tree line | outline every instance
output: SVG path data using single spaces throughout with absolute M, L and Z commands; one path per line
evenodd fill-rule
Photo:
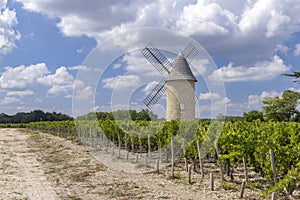
M 33 110 L 35 111 L 27 112 L 28 113 L 23 112 L 19 112 L 13 115 L 8 115 L 4 113 L 1 113 L 0 116 L 0 123 L 4 124 L 19 123 L 25 123 L 43 121 L 59 121 L 72 120 L 73 118 L 65 114 L 53 112 L 52 113 L 48 112 L 45 112 L 41 110 Z
M 249 122 L 258 119 L 262 121 L 286 122 L 290 122 L 291 121 L 296 122 L 300 122 L 300 113 L 299 109 L 300 93 L 295 91 L 289 90 L 287 90 L 283 92 L 281 97 L 277 96 L 273 98 L 267 98 L 263 100 L 264 106 L 262 107 L 262 111 L 254 110 L 244 113 L 244 120 Z
M 146 109 L 142 109 L 141 111 L 131 110 L 119 110 L 111 112 L 91 112 L 85 115 L 79 116 L 75 119 L 82 120 L 91 120 L 95 119 L 95 117 L 99 120 L 115 120 L 113 119 L 120 120 L 129 120 L 129 119 L 134 121 L 141 120 L 145 120 L 147 121 L 154 120 L 158 119 L 158 116 L 151 111 L 150 111 Z

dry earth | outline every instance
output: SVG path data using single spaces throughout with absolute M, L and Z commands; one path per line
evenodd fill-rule
M 220 182 L 216 181 L 215 188 L 215 192 L 210 190 L 208 174 L 203 181 L 200 179 L 200 175 L 193 171 L 193 184 L 188 184 L 187 177 L 187 173 L 179 167 L 176 168 L 176 179 L 170 179 L 170 169 L 161 170 L 160 173 L 131 174 L 111 169 L 105 166 L 98 161 L 101 156 L 96 160 L 88 148 L 74 143 L 68 140 L 55 136 L 49 134 L 15 129 L 0 129 L 0 200 L 7 200 L 13 199 L 24 200 L 44 200 L 69 199 L 71 200 L 126 199 L 203 199 L 207 200 L 214 199 L 239 199 L 239 185 L 227 182 L 225 188 L 231 188 L 229 191 L 220 186 Z M 247 188 L 243 199 L 260 199 L 260 191 L 257 189 L 251 189 Z

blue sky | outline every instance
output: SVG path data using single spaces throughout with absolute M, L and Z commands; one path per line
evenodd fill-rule
M 198 110 L 201 117 L 210 117 L 210 103 L 212 99 L 220 105 L 227 105 L 227 115 L 241 115 L 249 110 L 256 109 L 261 110 L 262 100 L 269 97 L 279 96 L 284 90 L 291 89 L 299 92 L 299 85 L 281 74 L 300 70 L 300 0 L 235 0 L 234 2 L 227 0 L 201 0 L 178 1 L 158 0 L 132 1 L 134 0 L 116 1 L 76 0 L 69 1 L 61 0 L 0 0 L 0 112 L 11 114 L 39 109 L 66 113 L 72 115 L 72 102 L 74 97 L 81 99 L 94 95 L 95 109 L 101 111 L 110 111 L 111 98 L 117 84 L 119 88 L 125 89 L 139 83 L 142 79 L 137 73 L 133 73 L 134 66 L 142 66 L 149 74 L 153 69 L 136 51 L 118 58 L 108 67 L 100 78 L 96 92 L 83 81 L 77 79 L 76 75 L 79 70 L 84 71 L 88 68 L 82 64 L 91 51 L 107 39 L 138 28 L 153 27 L 165 28 L 185 35 L 192 38 L 204 47 L 216 64 L 217 68 L 211 75 L 211 79 L 217 75 L 221 76 L 224 84 L 226 96 L 209 91 L 202 80 L 200 72 L 197 84 Z M 127 108 L 138 109 L 145 108 L 141 100 L 159 78 L 153 73 L 153 79 L 141 88 L 136 88 L 130 99 L 130 106 L 123 103 L 118 104 L 114 109 L 122 109 Z M 77 81 L 80 86 L 81 94 L 73 93 L 73 85 Z M 165 106 L 163 97 L 159 104 L 160 111 Z M 175 55 L 167 55 L 172 59 Z M 133 47 L 135 41 L 131 40 Z

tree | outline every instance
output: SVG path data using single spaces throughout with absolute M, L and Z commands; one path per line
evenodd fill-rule
M 244 120 L 249 122 L 259 119 L 260 121 L 264 121 L 263 114 L 263 112 L 256 110 L 252 110 L 248 112 L 246 112 L 243 114 L 244 118 Z
M 296 82 L 300 82 L 300 72 L 294 72 L 291 74 L 283 74 L 283 75 L 296 78 L 294 81 Z
M 266 106 L 263 107 L 264 116 L 266 120 L 279 121 L 290 121 L 295 120 L 296 115 L 299 115 L 299 111 L 297 109 L 298 104 L 300 97 L 300 93 L 294 91 L 288 90 L 283 92 L 282 97 L 283 98 L 277 97 L 264 99 L 263 102 Z

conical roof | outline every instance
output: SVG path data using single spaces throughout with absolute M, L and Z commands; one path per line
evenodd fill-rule
M 180 53 L 174 62 L 171 69 L 170 73 L 167 78 L 166 81 L 177 80 L 189 80 L 197 82 L 197 81 L 192 72 L 188 64 L 186 58 L 181 54 Z

